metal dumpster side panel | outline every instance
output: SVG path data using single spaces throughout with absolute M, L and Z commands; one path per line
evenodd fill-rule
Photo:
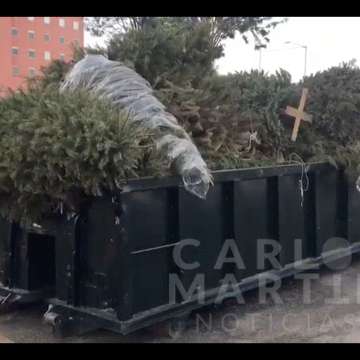
M 171 260 L 173 248 L 178 241 L 178 233 L 177 229 L 178 219 L 178 189 L 169 188 L 137 192 L 121 195 L 121 205 L 122 233 L 120 238 L 121 243 L 124 248 L 123 259 L 130 265 L 131 273 L 128 269 L 124 270 L 128 277 L 121 276 L 123 286 L 121 297 L 125 300 L 124 304 L 128 310 L 124 314 L 121 310 L 122 317 L 134 316 L 133 314 L 155 308 L 169 302 L 169 281 L 168 274 L 175 268 Z
M 222 268 L 215 268 L 216 263 L 222 246 L 226 239 L 227 234 L 226 229 L 226 219 L 224 210 L 228 204 L 223 187 L 223 183 L 217 183 L 210 193 L 206 201 L 196 198 L 182 188 L 179 190 L 179 238 L 182 248 L 178 263 L 181 284 L 187 289 L 191 286 L 195 278 L 199 279 L 199 286 L 198 291 L 203 292 L 218 287 L 222 279 Z M 179 293 L 179 302 L 186 300 Z M 188 269 L 189 265 L 194 269 Z M 179 262 L 184 262 L 184 266 Z M 194 243 L 193 246 L 190 241 Z
M 316 256 L 319 256 L 326 252 L 333 250 L 338 246 L 339 241 L 335 240 L 340 238 L 345 240 L 341 243 L 346 244 L 348 241 L 348 213 L 349 201 L 348 203 L 349 191 L 353 193 L 353 188 L 354 184 L 348 184 L 344 175 L 344 170 L 334 171 L 319 171 L 315 172 L 315 196 L 316 200 L 315 204 L 316 214 Z
M 315 206 L 314 195 L 314 188 L 310 180 L 311 174 L 306 175 L 302 174 L 298 175 L 291 175 L 281 176 L 278 178 L 279 184 L 278 188 L 279 194 L 279 239 L 281 248 L 280 255 L 280 262 L 282 267 L 300 260 L 316 256 L 310 244 L 314 241 L 313 233 L 314 221 L 314 214 L 309 210 Z
M 268 252 L 269 245 L 265 244 L 268 240 L 275 241 L 278 245 L 277 236 L 277 225 L 273 221 L 277 216 L 277 178 L 260 179 L 238 181 L 234 183 L 234 216 L 235 242 L 241 256 L 242 264 L 234 269 L 237 281 L 241 281 L 262 271 L 269 270 L 272 266 L 267 259 L 262 265 L 258 264 L 261 256 L 259 252 L 259 241 L 264 241 L 264 251 Z M 272 187 L 272 191 L 276 191 L 271 198 L 268 191 L 269 183 L 272 179 L 276 180 Z M 274 216 L 271 217 L 272 210 Z

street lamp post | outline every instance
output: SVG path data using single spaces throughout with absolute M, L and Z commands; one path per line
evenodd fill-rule
M 304 76 L 306 76 L 307 70 L 307 46 L 303 45 L 290 41 L 286 41 L 285 44 L 293 44 L 298 46 L 302 48 L 304 48 L 305 52 L 305 56 L 304 71 Z
M 261 47 L 259 50 L 259 71 L 261 71 L 261 54 L 262 56 Z

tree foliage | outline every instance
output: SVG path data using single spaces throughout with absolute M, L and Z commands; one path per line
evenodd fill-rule
M 236 34 L 241 34 L 245 42 L 248 43 L 249 37 L 249 32 L 253 37 L 256 48 L 266 47 L 266 43 L 268 43 L 270 31 L 278 25 L 287 21 L 286 17 L 278 22 L 271 17 L 95 17 L 91 18 L 86 18 L 86 28 L 93 36 L 103 36 L 105 35 L 116 36 L 125 34 L 132 30 L 141 30 L 162 27 L 170 27 L 179 25 L 191 28 L 200 24 L 207 24 L 211 29 L 214 41 L 214 46 L 220 45 L 222 41 L 228 38 L 234 39 Z
M 53 60 L 47 67 L 43 66 L 41 69 L 42 74 L 36 78 L 36 86 L 40 85 L 45 88 L 53 84 L 57 85 L 61 83 L 64 79 L 66 74 L 70 69 L 72 64 L 71 62 L 67 62 L 60 60 Z
M 133 68 L 153 85 L 155 94 L 191 136 L 212 170 L 283 164 L 300 159 L 305 162 L 329 161 L 335 165 L 345 165 L 351 174 L 359 175 L 360 153 L 360 70 L 354 62 L 346 63 L 312 75 L 295 84 L 288 73 L 282 69 L 271 75 L 261 71 L 242 72 L 226 75 L 217 74 L 213 63 L 223 55 L 222 41 L 238 32 L 244 34 L 260 34 L 265 42 L 268 34 L 265 22 L 271 23 L 271 19 L 251 20 L 255 18 L 111 18 L 119 27 L 104 48 L 76 49 L 75 61 L 80 60 L 87 53 L 102 53 L 111 60 L 120 61 Z M 36 91 L 26 95 L 22 93 L 0 102 L 0 153 L 4 154 L 0 164 L 0 194 L 5 200 L 0 207 L 2 213 L 21 214 L 22 209 L 29 209 L 41 203 L 43 208 L 55 201 L 70 201 L 73 193 L 97 193 L 103 186 L 111 188 L 119 177 L 169 175 L 164 162 L 154 156 L 150 139 L 125 126 L 123 133 L 116 132 L 116 124 L 124 124 L 124 119 L 119 119 L 116 110 L 81 93 L 75 96 L 68 94 L 60 95 L 55 91 L 72 65 L 54 61 L 36 84 Z M 305 110 L 313 115 L 313 123 L 301 123 L 297 141 L 291 141 L 294 119 L 283 115 L 281 110 L 289 106 L 298 107 L 303 87 L 309 88 L 309 95 Z M 113 23 L 101 17 L 105 23 L 97 22 L 104 32 Z M 116 160 L 115 142 L 122 153 L 121 159 Z M 93 131 L 85 130 L 85 124 L 91 124 Z M 89 157 L 83 157 L 85 147 Z M 35 176 L 27 177 L 33 180 L 24 180 L 30 173 Z M 105 145 L 109 140 L 113 147 Z
M 119 186 L 119 180 L 129 177 L 143 176 L 147 174 L 147 165 L 151 164 L 153 145 L 148 130 L 131 126 L 128 117 L 121 116 L 117 109 L 80 90 L 61 93 L 51 85 L 46 88 L 37 87 L 28 92 L 13 93 L 6 99 L 0 101 L 0 198 L 0 213 L 11 220 L 37 220 L 40 215 L 50 211 L 51 207 L 60 203 L 77 210 L 86 195 L 100 195 L 104 191 L 108 191 Z M 144 148 L 142 143 L 148 143 Z M 151 174 L 157 169 L 153 168 Z
M 155 51 L 151 61 L 137 55 L 153 49 L 152 42 L 132 42 L 133 48 L 122 46 L 123 52 L 112 52 L 111 44 L 104 52 L 113 60 L 134 59 L 135 69 L 154 84 L 159 98 L 178 119 L 192 136 L 212 169 L 233 168 L 283 163 L 292 159 L 295 152 L 303 161 L 328 160 L 335 164 L 347 164 L 349 169 L 356 169 L 360 159 L 356 157 L 358 135 L 357 130 L 359 84 L 358 79 L 359 69 L 352 61 L 305 78 L 298 84 L 293 84 L 288 73 L 282 69 L 272 76 L 256 71 L 220 76 L 211 68 L 207 68 L 195 82 L 198 60 L 190 57 L 186 72 L 182 72 L 168 58 L 163 67 L 169 69 L 163 72 L 162 82 L 155 82 L 156 72 L 147 70 L 160 59 Z M 280 110 L 288 105 L 298 107 L 303 86 L 309 88 L 309 96 L 306 110 L 313 113 L 315 121 L 312 125 L 302 122 L 296 143 L 290 140 L 294 119 L 282 115 Z M 176 25 L 187 23 L 204 24 L 201 20 L 192 18 L 175 20 Z M 129 32 L 116 40 L 120 49 Z M 192 41 L 196 42 L 195 27 L 189 32 Z M 135 31 L 140 34 L 149 33 L 148 29 L 141 28 Z M 167 31 L 155 28 L 160 34 Z M 212 46 L 217 42 L 209 41 Z M 160 68 L 154 65 L 152 69 Z

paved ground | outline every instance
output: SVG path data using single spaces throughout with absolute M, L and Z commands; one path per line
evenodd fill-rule
M 258 290 L 250 292 L 244 296 L 244 304 L 239 304 L 242 299 L 228 301 L 220 305 L 208 307 L 191 316 L 188 330 L 178 338 L 172 339 L 167 335 L 167 323 L 158 324 L 150 328 L 125 336 L 101 330 L 79 337 L 63 340 L 55 340 L 52 336 L 50 327 L 42 323 L 42 316 L 45 310 L 41 306 L 33 309 L 20 310 L 15 313 L 0 315 L 0 342 L 14 342 L 18 343 L 33 342 L 47 343 L 52 342 L 74 342 L 78 343 L 101 342 L 135 342 L 140 343 L 144 342 L 159 343 L 171 342 L 182 343 L 204 343 L 281 342 L 326 342 L 331 343 L 360 342 L 360 275 L 360 261 L 358 257 L 353 264 L 340 271 L 322 271 L 318 279 L 311 281 L 310 292 L 306 292 L 303 280 L 287 280 L 275 298 L 268 296 L 265 303 L 260 303 L 261 297 Z

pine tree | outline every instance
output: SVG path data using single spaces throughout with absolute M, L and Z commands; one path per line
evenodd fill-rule
M 35 87 L 29 92 L 12 93 L 9 97 L 0 101 L 0 194 L 1 198 L 0 211 L 3 216 L 14 221 L 26 220 L 35 221 L 43 214 L 49 212 L 52 206 L 62 203 L 69 208 L 78 211 L 87 195 L 98 196 L 119 186 L 119 180 L 131 177 L 146 176 L 149 171 L 152 175 L 156 174 L 156 167 L 151 168 L 153 160 L 152 152 L 155 146 L 151 141 L 151 133 L 145 128 L 132 126 L 128 117 L 119 114 L 118 110 L 88 93 L 78 90 L 61 93 L 54 86 L 40 87 Z

